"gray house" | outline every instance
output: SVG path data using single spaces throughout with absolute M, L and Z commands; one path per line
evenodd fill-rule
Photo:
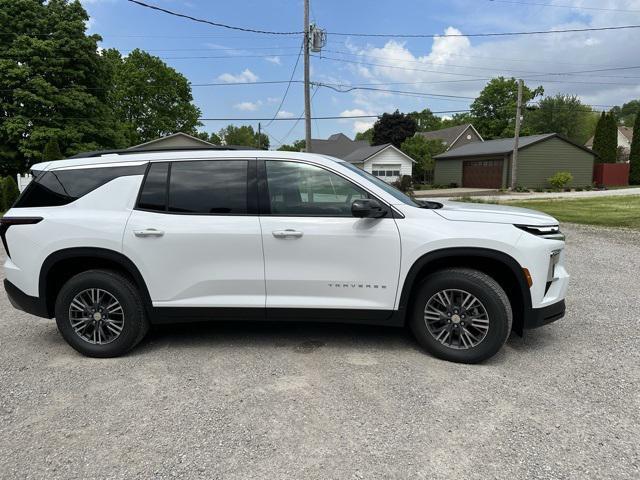
M 418 135 L 423 137 L 428 140 L 441 140 L 448 150 L 450 150 L 474 142 L 482 142 L 484 141 L 482 137 L 472 124 L 466 124 L 464 125 L 456 126 L 433 131 L 415 133 Z
M 517 172 L 517 184 L 529 188 L 543 188 L 548 186 L 547 179 L 561 170 L 573 174 L 572 186 L 586 186 L 592 184 L 594 160 L 597 156 L 592 151 L 557 134 L 556 133 L 520 137 L 519 142 Z M 514 142 L 513 137 L 482 142 L 474 142 L 448 151 L 435 157 L 434 183 L 441 185 L 455 184 L 462 187 L 483 188 L 505 188 L 511 184 L 511 165 Z

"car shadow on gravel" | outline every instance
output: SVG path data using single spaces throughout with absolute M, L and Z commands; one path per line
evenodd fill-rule
M 183 348 L 208 346 L 212 348 L 232 346 L 243 347 L 288 347 L 301 354 L 311 353 L 326 346 L 334 348 L 363 348 L 420 350 L 407 329 L 402 328 L 346 324 L 294 322 L 244 322 L 209 322 L 153 326 L 148 335 L 131 354 L 141 354 L 171 345 L 172 348 Z

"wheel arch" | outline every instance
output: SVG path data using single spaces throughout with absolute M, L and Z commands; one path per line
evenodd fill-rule
M 413 301 L 415 292 L 420 284 L 429 274 L 444 269 L 454 267 L 465 267 L 479 270 L 494 278 L 506 292 L 512 306 L 514 317 L 512 329 L 522 336 L 525 317 L 529 315 L 532 308 L 531 295 L 521 266 L 513 257 L 500 251 L 477 247 L 454 247 L 432 251 L 418 258 L 410 268 L 403 282 L 398 308 L 398 313 L 404 323 Z
M 91 247 L 76 247 L 59 250 L 50 254 L 43 263 L 40 271 L 39 282 L 39 296 L 45 307 L 50 318 L 54 316 L 55 300 L 60 289 L 65 282 L 74 275 L 83 271 L 99 268 L 115 270 L 125 274 L 137 287 L 141 295 L 146 312 L 150 315 L 152 304 L 150 295 L 145 281 L 137 267 L 128 257 L 121 253 L 110 249 Z

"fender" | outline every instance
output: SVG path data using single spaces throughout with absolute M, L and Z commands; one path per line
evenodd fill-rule
M 41 267 L 39 278 L 39 297 L 42 302 L 47 302 L 47 278 L 52 268 L 61 261 L 69 259 L 78 258 L 96 259 L 105 260 L 116 264 L 123 269 L 130 275 L 141 292 L 144 306 L 147 313 L 151 312 L 152 304 L 150 295 L 145 282 L 140 272 L 133 262 L 126 256 L 119 252 L 110 249 L 90 247 L 75 247 L 59 250 L 52 253 L 46 258 Z
M 446 259 L 459 259 L 468 258 L 487 259 L 499 262 L 508 268 L 517 282 L 516 288 L 521 294 L 523 301 L 523 321 L 531 316 L 532 308 L 531 295 L 522 270 L 522 266 L 512 257 L 500 251 L 478 247 L 453 247 L 431 251 L 418 258 L 410 268 L 403 282 L 397 313 L 399 320 L 404 321 L 408 311 L 411 294 L 417 277 L 424 268 L 429 268 L 429 264 L 437 264 Z M 517 321 L 514 314 L 514 330 L 521 335 L 522 331 L 522 321 Z

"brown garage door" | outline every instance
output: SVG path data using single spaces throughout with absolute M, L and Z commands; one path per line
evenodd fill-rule
M 480 161 L 467 161 L 463 162 L 463 187 L 480 188 L 502 188 L 502 182 L 503 160 L 484 160 Z

